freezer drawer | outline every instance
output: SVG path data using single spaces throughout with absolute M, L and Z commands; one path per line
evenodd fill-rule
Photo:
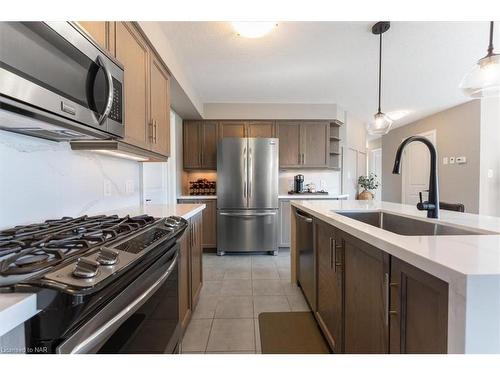
M 276 253 L 278 249 L 278 210 L 275 209 L 271 210 L 218 210 L 217 215 L 217 252 L 220 256 L 226 252 L 241 252 L 264 251 L 272 252 Z

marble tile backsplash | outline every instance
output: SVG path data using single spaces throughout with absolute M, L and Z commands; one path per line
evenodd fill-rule
M 279 194 L 286 194 L 288 191 L 293 189 L 294 183 L 294 176 L 298 174 L 304 175 L 304 186 L 309 183 L 314 183 L 318 191 L 322 189 L 327 191 L 331 194 L 341 194 L 341 175 L 339 171 L 321 170 L 285 170 L 279 172 Z
M 3 131 L 0 131 L 0 228 L 6 228 L 15 225 L 40 221 L 46 219 L 97 213 L 108 210 L 141 204 L 140 182 L 141 178 L 141 163 L 82 151 L 76 152 L 71 150 L 69 143 L 65 142 L 59 143 Z

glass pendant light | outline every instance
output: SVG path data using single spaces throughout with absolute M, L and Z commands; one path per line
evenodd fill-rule
M 381 111 L 381 83 L 382 61 L 382 34 L 387 31 L 390 27 L 390 22 L 382 21 L 375 24 L 372 28 L 372 33 L 379 36 L 379 71 L 378 94 L 378 111 L 374 116 L 374 120 L 367 125 L 367 130 L 370 135 L 383 135 L 389 132 L 393 122 L 391 118 Z
M 493 38 L 494 22 L 491 20 L 490 25 L 489 44 L 486 56 L 480 59 L 471 71 L 463 79 L 459 86 L 466 95 L 473 98 L 494 97 L 500 97 L 500 55 L 493 52 Z

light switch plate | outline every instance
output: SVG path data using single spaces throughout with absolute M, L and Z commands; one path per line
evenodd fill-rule
M 448 157 L 443 157 L 443 164 L 446 165 L 448 164 Z
M 489 178 L 493 178 L 493 169 L 488 169 L 487 177 Z
M 449 164 L 455 164 L 455 157 L 450 157 L 449 160 Z
M 128 180 L 127 179 L 125 188 L 126 194 L 133 194 L 135 190 L 134 181 L 132 180 Z
M 461 157 L 456 157 L 456 163 L 459 164 L 465 164 L 466 162 L 467 161 L 465 156 L 459 156 Z

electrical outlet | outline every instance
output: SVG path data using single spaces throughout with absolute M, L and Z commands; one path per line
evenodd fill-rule
M 448 164 L 448 157 L 443 157 L 443 164 L 446 165 Z
M 103 182 L 103 195 L 106 197 L 108 197 L 112 195 L 112 188 L 111 181 L 107 179 L 106 178 Z
M 455 157 L 450 157 L 449 160 L 449 164 L 455 164 Z
M 488 169 L 487 176 L 487 177 L 491 179 L 492 177 L 493 179 L 493 169 Z
M 125 186 L 125 190 L 126 194 L 133 194 L 135 190 L 134 180 L 127 180 Z

